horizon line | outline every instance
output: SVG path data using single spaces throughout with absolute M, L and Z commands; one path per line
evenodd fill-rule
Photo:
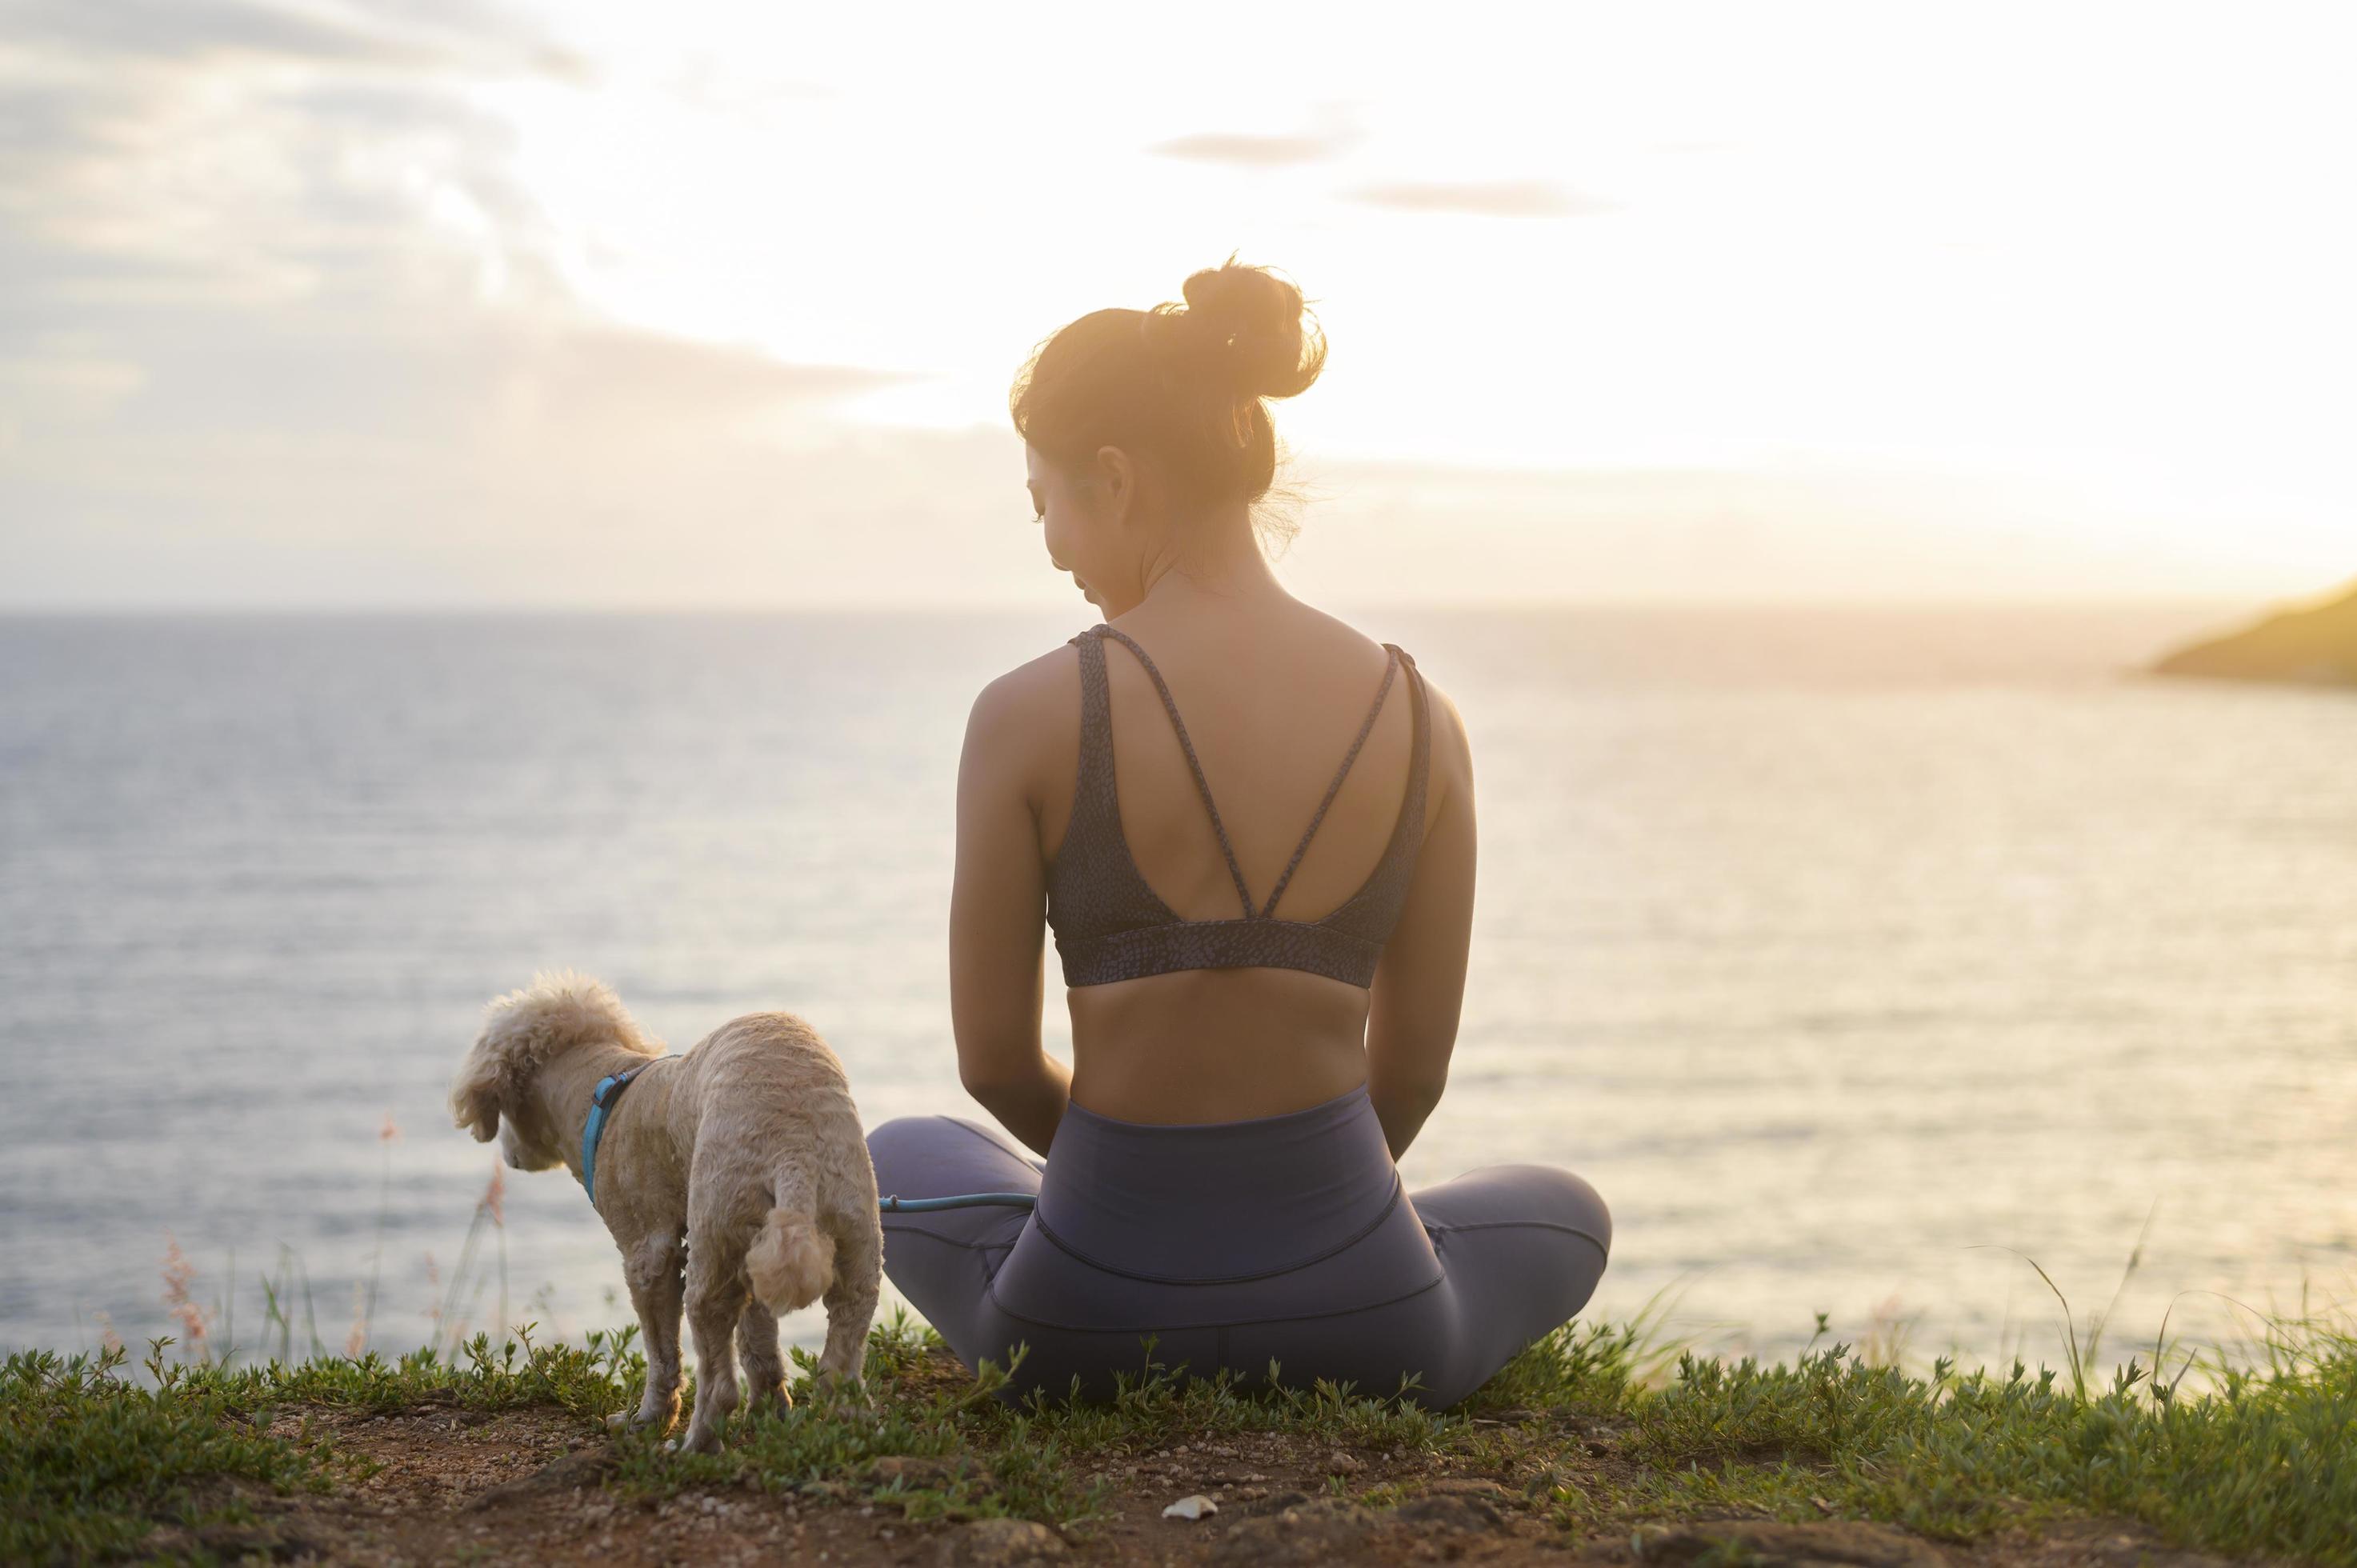
M 287 616 L 536 616 L 581 618 L 692 615 L 751 616 L 850 614 L 1045 613 L 1059 607 L 1049 600 L 1013 598 L 978 601 L 877 598 L 837 601 L 793 600 L 752 603 L 720 601 L 431 601 L 245 603 L 103 601 L 0 603 L 0 618 L 212 618 Z M 2314 597 L 2314 594 L 2132 593 L 2077 594 L 1737 597 L 1706 596 L 1673 598 L 1590 597 L 1377 598 L 1330 595 L 1326 602 L 1356 610 L 1497 613 L 1544 610 L 1953 610 L 2024 608 L 2200 608 L 2240 605 L 2279 605 Z

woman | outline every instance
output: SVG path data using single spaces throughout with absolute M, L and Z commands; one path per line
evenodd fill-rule
M 1017 381 L 1011 404 L 1048 552 L 1106 620 L 988 684 L 973 707 L 961 761 L 950 938 L 952 1020 L 962 1082 L 1007 1132 L 947 1115 L 893 1120 L 869 1135 L 880 1191 L 904 1200 L 995 1192 L 1037 1200 L 887 1214 L 886 1273 L 967 1364 L 1022 1357 L 1006 1392 L 1108 1394 L 1117 1373 L 1162 1366 L 1302 1384 L 1322 1377 L 1447 1406 L 1587 1303 L 1607 1262 L 1609 1212 L 1586 1181 L 1554 1167 L 1497 1165 L 1409 1195 L 1394 1166 L 1439 1099 L 1459 1016 L 1474 887 L 1475 822 L 1470 756 L 1459 714 L 1399 648 L 1377 643 L 1286 593 L 1262 555 L 1250 509 L 1272 484 L 1276 451 L 1265 398 L 1297 395 L 1318 375 L 1326 349 L 1294 285 L 1233 261 L 1187 279 L 1184 306 L 1093 311 L 1047 340 Z M 1071 1022 L 1071 1070 L 1041 1048 L 1043 922 L 1056 936 Z

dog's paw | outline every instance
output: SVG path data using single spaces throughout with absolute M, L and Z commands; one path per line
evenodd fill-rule
M 739 1418 L 744 1420 L 774 1419 L 782 1417 L 791 1410 L 793 1403 L 791 1396 L 781 1388 L 771 1394 L 754 1396 L 747 1402 Z
M 611 1413 L 605 1418 L 605 1423 L 608 1430 L 618 1434 L 634 1434 L 652 1429 L 659 1432 L 667 1430 L 675 1423 L 677 1412 L 673 1411 L 660 1412 L 651 1414 L 640 1408 Z

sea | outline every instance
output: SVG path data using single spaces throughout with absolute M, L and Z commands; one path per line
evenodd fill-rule
M 1402 1165 L 1410 1187 L 1500 1160 L 1556 1163 L 1593 1181 L 1614 1214 L 1612 1261 L 1586 1318 L 1640 1324 L 1655 1352 L 1776 1358 L 1840 1343 L 1888 1359 L 2062 1366 L 2072 1337 L 2100 1363 L 2254 1343 L 2269 1315 L 2327 1315 L 2357 1299 L 2357 693 L 2158 680 L 2137 668 L 2179 639 L 2249 617 L 2248 603 L 1956 607 L 1344 607 L 1355 625 L 1406 647 L 1464 713 L 1476 753 L 1481 848 L 1471 969 L 1448 1094 Z M 509 1173 L 449 1120 L 446 1088 L 489 1000 L 557 965 L 599 975 L 675 1050 L 744 1011 L 787 1008 L 812 1021 L 846 1062 L 864 1118 L 959 1111 L 944 963 L 955 765 L 967 707 L 985 681 L 1078 631 L 1094 612 L 22 614 L 0 619 L 0 1349 L 98 1350 L 248 1359 L 445 1346 L 503 1322 L 568 1341 L 630 1320 L 613 1244 L 567 1176 Z M 816 1312 L 788 1319 L 796 1344 L 818 1341 Z M 1069 1044 L 1051 986 L 1049 1048 Z

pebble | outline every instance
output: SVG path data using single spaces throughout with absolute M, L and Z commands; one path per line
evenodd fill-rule
M 1218 1512 L 1218 1505 L 1211 1498 L 1199 1493 L 1180 1498 L 1162 1509 L 1162 1517 L 1194 1521 Z
M 993 1518 L 974 1520 L 943 1541 L 940 1562 L 963 1568 L 1004 1568 L 1063 1558 L 1068 1554 L 1063 1541 L 1054 1532 L 1036 1521 Z

